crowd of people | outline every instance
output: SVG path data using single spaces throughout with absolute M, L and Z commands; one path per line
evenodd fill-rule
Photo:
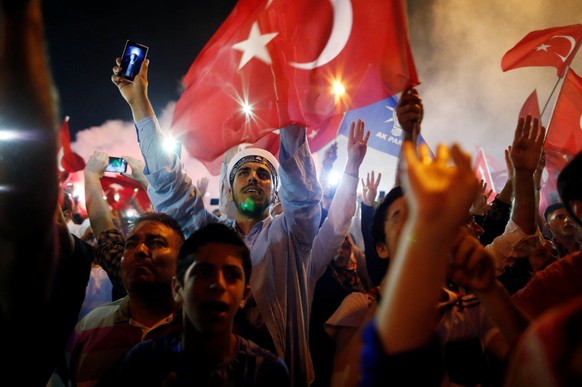
M 582 386 L 582 151 L 558 175 L 559 202 L 549 204 L 540 217 L 539 192 L 545 161 L 543 149 L 546 128 L 532 116 L 520 117 L 506 151 L 507 183 L 490 203 L 486 185 L 474 175 L 470 155 L 457 145 L 439 145 L 433 157 L 425 144 L 417 144 L 425 111 L 417 88 L 402 91 L 396 112 L 404 137 L 393 188 L 382 198 L 377 197 L 381 176 L 373 171 L 360 171 L 370 134 L 362 120 L 351 123 L 346 150 L 330 145 L 318 177 L 304 126 L 281 127 L 279 157 L 256 147 L 226 153 L 221 174 L 223 194 L 220 214 L 206 208 L 203 198 L 208 180 L 205 176 L 189 177 L 177 155 L 163 149 L 164 136 L 148 96 L 148 59 L 132 82 L 122 77 L 121 58 L 117 58 L 110 78 L 131 111 L 143 160 L 131 159 L 127 177 L 143 185 L 153 206 L 126 226 L 103 196 L 102 182 L 109 155 L 96 149 L 84 168 L 86 218 L 78 213 L 78 199 L 70 196 L 56 166 L 58 104 L 45 56 L 40 0 L 16 2 L 0 1 L 2 40 L 0 60 L 0 130 L 20 134 L 0 140 L 0 191 L 2 266 L 0 273 L 0 316 L 6 385 L 57 386 L 381 386 L 386 385 L 455 386 Z M 332 187 L 325 178 L 342 150 L 348 155 L 340 182 Z M 20 168 L 31 163 L 44 166 L 46 173 L 22 174 Z

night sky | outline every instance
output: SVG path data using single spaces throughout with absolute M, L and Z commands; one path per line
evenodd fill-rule
M 117 6 L 111 6 L 112 2 L 92 1 L 54 1 L 43 1 L 46 35 L 48 43 L 49 60 L 60 99 L 61 118 L 70 115 L 70 127 L 72 132 L 99 125 L 110 119 L 131 120 L 130 110 L 110 80 L 115 58 L 120 56 L 127 38 L 150 47 L 148 55 L 151 61 L 149 77 L 150 83 L 149 94 L 155 109 L 159 111 L 171 100 L 177 100 L 180 94 L 180 82 L 198 53 L 227 16 L 235 4 L 235 0 L 201 0 L 189 1 L 167 0 L 158 2 L 129 0 L 116 2 Z

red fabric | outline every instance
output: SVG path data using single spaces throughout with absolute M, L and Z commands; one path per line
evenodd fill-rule
M 483 180 L 487 183 L 487 192 L 492 189 L 493 191 L 492 196 L 494 196 L 497 189 L 492 178 L 490 169 L 487 162 L 487 158 L 482 148 L 479 148 L 475 158 L 473 169 L 478 179 Z
M 62 125 L 60 129 L 60 141 L 62 148 L 62 155 L 59 161 L 60 166 L 64 172 L 68 172 L 69 173 L 84 170 L 85 166 L 85 162 L 83 158 L 79 155 L 71 150 L 70 141 L 70 129 L 68 124 L 69 118 L 67 115 L 64 120 Z
M 565 68 L 569 65 L 576 54 L 582 37 L 582 24 L 576 24 L 533 31 L 529 33 L 519 42 L 503 56 L 501 66 L 503 71 L 524 67 L 533 66 L 551 66 L 556 68 L 559 78 L 563 75 Z
M 565 303 L 582 294 L 582 261 L 579 250 L 547 266 L 544 270 L 538 271 L 526 286 L 513 295 L 512 299 L 529 317 L 534 318 L 551 308 Z
M 527 117 L 525 116 L 530 115 L 534 118 L 540 119 L 540 110 L 538 100 L 537 91 L 534 89 L 530 96 L 526 100 L 519 113 L 519 117 Z
M 546 137 L 546 145 L 565 154 L 573 156 L 577 154 L 582 148 L 582 79 L 570 69 L 566 76 L 551 119 Z
M 212 174 L 218 174 L 220 163 L 215 161 L 233 146 L 244 143 L 254 144 L 265 135 L 291 123 L 295 123 L 307 126 L 311 151 L 319 150 L 334 138 L 345 111 L 367 105 L 397 93 L 409 86 L 419 84 L 409 44 L 406 14 L 402 0 L 370 0 L 365 3 L 359 2 L 295 0 L 291 2 L 262 0 L 239 0 L 231 13 L 191 66 L 183 81 L 185 89 L 175 108 L 172 125 L 174 133 L 180 135 L 190 155 L 204 163 Z M 346 91 L 344 98 L 336 99 L 331 91 L 333 79 L 340 79 Z M 254 45 L 254 54 L 245 46 L 251 35 L 262 43 Z M 251 105 L 252 113 L 248 118 L 241 108 L 242 100 Z
M 540 192 L 540 204 L 539 208 L 541 215 L 548 205 L 560 200 L 557 190 L 557 176 L 566 165 L 582 148 L 582 79 L 570 69 L 566 76 L 549 125 L 544 146 L 546 157 L 545 173 L 542 179 L 542 188 Z
M 114 210 L 121 210 L 130 206 L 129 202 L 134 196 L 142 209 L 146 210 L 151 207 L 151 203 L 145 189 L 138 183 L 121 175 L 115 176 L 103 176 L 101 179 L 101 183 L 103 190 L 108 202 Z M 119 199 L 115 201 L 115 194 L 119 194 Z
M 544 212 L 548 205 L 561 201 L 557 189 L 557 179 L 560 172 L 566 165 L 573 156 L 569 156 L 552 147 L 546 142 L 544 149 L 546 159 L 545 172 L 542 174 L 539 209 L 540 215 L 543 219 Z

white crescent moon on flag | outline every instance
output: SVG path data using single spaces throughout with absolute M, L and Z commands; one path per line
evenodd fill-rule
M 328 63 L 341 53 L 350 37 L 353 21 L 353 13 L 351 0 L 330 0 L 333 10 L 333 14 L 334 20 L 332 29 L 329 40 L 317 59 L 311 62 L 304 63 L 288 62 L 293 67 L 305 70 L 310 70 L 324 65 Z
M 551 39 L 560 38 L 566 39 L 571 45 L 570 49 L 567 55 L 563 56 L 558 54 L 559 53 L 555 53 L 564 63 L 576 47 L 576 41 L 572 36 L 560 35 L 556 35 L 551 38 Z
M 582 116 L 581 114 L 580 121 L 580 128 L 582 131 Z

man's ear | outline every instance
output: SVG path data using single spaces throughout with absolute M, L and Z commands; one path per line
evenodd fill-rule
M 228 201 L 233 201 L 232 188 L 229 188 L 228 191 L 227 197 Z
M 250 296 L 250 292 L 251 290 L 250 285 L 246 285 L 243 293 L 243 297 L 239 305 L 239 309 L 241 309 L 245 306 L 249 296 Z
M 384 243 L 377 243 L 376 246 L 376 251 L 379 258 L 384 259 L 389 259 L 390 257 L 388 246 Z
M 175 302 L 180 303 L 184 302 L 183 301 L 183 289 L 181 285 L 177 279 L 176 276 L 173 276 L 172 281 L 172 291 L 173 297 Z

